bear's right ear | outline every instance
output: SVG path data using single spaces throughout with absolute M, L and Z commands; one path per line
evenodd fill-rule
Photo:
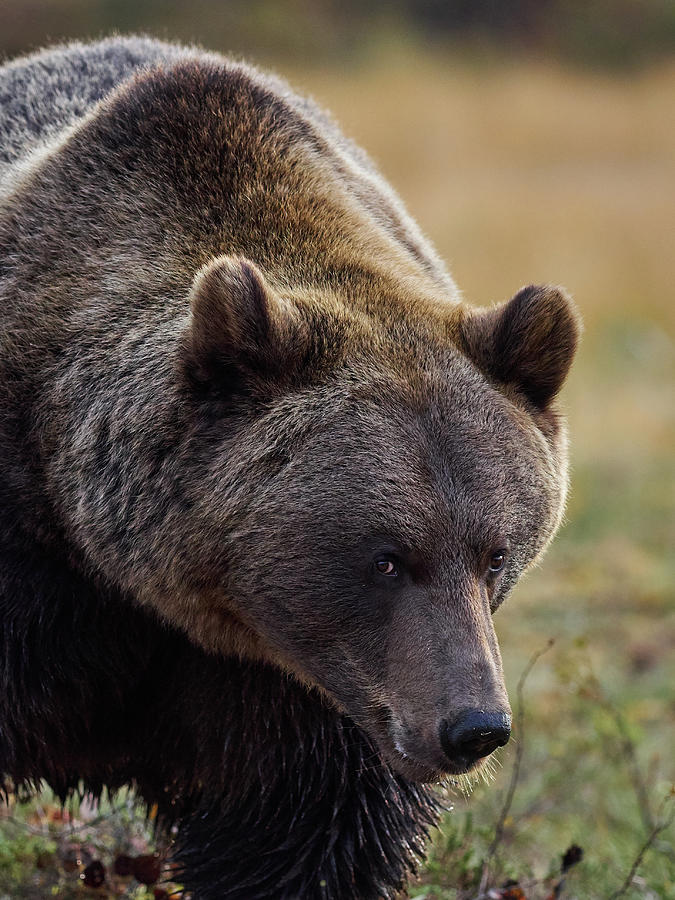
M 267 284 L 261 271 L 251 262 L 243 258 L 221 256 L 210 261 L 195 276 L 190 296 L 191 308 L 190 320 L 183 336 L 183 362 L 186 372 L 193 383 L 206 387 L 216 387 L 226 392 L 243 391 L 247 393 L 268 392 L 271 386 L 287 379 L 298 369 L 306 351 L 305 329 L 298 308 L 278 297 Z
M 460 327 L 462 349 L 488 376 L 501 383 L 515 388 L 536 407 L 543 410 L 548 406 L 560 389 L 567 375 L 575 353 L 581 332 L 581 320 L 572 301 L 563 289 L 552 286 L 529 286 L 520 290 L 512 299 L 501 305 L 490 309 L 467 310 Z

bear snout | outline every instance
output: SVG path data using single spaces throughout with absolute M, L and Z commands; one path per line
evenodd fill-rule
M 442 720 L 439 730 L 440 742 L 444 752 L 453 765 L 469 770 L 480 759 L 484 758 L 509 741 L 511 732 L 511 716 L 502 711 L 486 711 L 482 709 L 467 709 L 452 720 Z
M 438 781 L 448 776 L 464 774 L 480 767 L 481 761 L 509 741 L 511 733 L 511 716 L 509 708 L 496 704 L 492 707 L 466 707 L 439 719 L 425 721 L 417 716 L 410 716 L 403 720 L 390 709 L 387 735 L 380 734 L 380 746 L 384 754 L 398 771 L 415 781 Z M 396 753 L 391 754 L 391 743 Z

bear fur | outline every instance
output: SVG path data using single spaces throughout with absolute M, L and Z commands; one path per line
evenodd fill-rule
M 467 710 L 493 710 L 508 738 L 509 710 L 492 616 L 524 569 L 540 556 L 560 523 L 567 484 L 566 435 L 554 402 L 574 355 L 580 325 L 569 298 L 558 288 L 529 286 L 505 304 L 482 311 L 465 306 L 439 258 L 365 154 L 342 135 L 328 115 L 272 77 L 214 54 L 138 37 L 50 49 L 0 67 L 0 774 L 7 790 L 30 792 L 44 780 L 60 795 L 132 785 L 144 802 L 158 804 L 162 826 L 179 825 L 172 853 L 196 898 L 388 898 L 405 886 L 437 811 L 430 782 L 476 767 L 452 748 L 452 728 Z

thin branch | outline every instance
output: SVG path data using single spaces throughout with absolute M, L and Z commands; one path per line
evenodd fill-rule
M 124 811 L 124 807 L 112 807 L 109 811 L 100 814 L 87 822 L 82 822 L 76 825 L 69 823 L 63 823 L 67 825 L 60 832 L 67 837 L 75 836 L 78 832 L 93 828 L 106 821 L 115 819 L 120 813 Z M 44 836 L 50 832 L 51 828 L 51 823 L 45 822 L 45 824 L 39 828 L 17 819 L 12 815 L 8 815 L 2 820 L 27 833 L 37 836 Z
M 638 759 L 637 749 L 633 740 L 630 735 L 626 719 L 621 711 L 607 694 L 605 689 L 595 673 L 593 666 L 589 659 L 590 679 L 596 695 L 597 702 L 613 720 L 621 741 L 620 747 L 636 797 L 640 816 L 647 834 L 651 832 L 656 823 L 651 807 L 649 796 L 649 789 L 650 779 L 642 774 Z
M 509 785 L 503 806 L 496 824 L 495 833 L 484 861 L 479 889 L 478 900 L 484 895 L 488 883 L 491 863 L 503 839 L 505 823 L 511 808 L 519 778 L 524 750 L 524 723 L 525 719 L 524 686 L 534 666 L 538 661 L 554 645 L 554 640 L 550 638 L 546 645 L 533 654 L 523 671 L 519 679 L 516 692 L 517 700 L 517 734 L 516 755 Z
M 629 772 L 630 777 L 636 796 L 639 811 L 646 832 L 651 833 L 657 823 L 653 815 L 650 807 L 648 786 L 643 776 L 639 766 L 635 744 L 630 736 L 625 718 L 609 699 L 605 698 L 603 704 L 614 720 L 622 742 L 621 747 Z
M 625 895 L 632 883 L 634 877 L 643 860 L 646 853 L 651 847 L 659 834 L 668 828 L 675 820 L 675 807 L 674 805 L 669 814 L 663 819 L 655 824 L 638 853 L 624 882 L 616 891 L 611 894 L 608 900 L 617 900 Z M 665 806 L 673 801 L 673 792 L 664 798 L 661 802 L 657 819 L 659 818 Z

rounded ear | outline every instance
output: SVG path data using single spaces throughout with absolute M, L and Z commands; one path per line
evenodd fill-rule
M 529 286 L 522 289 L 509 301 L 492 309 L 468 311 L 460 326 L 462 349 L 488 376 L 501 383 L 515 387 L 540 409 L 544 409 L 559 391 L 569 371 L 581 333 L 581 320 L 572 300 L 563 289 L 552 286 Z
M 183 338 L 183 361 L 190 378 L 199 383 L 215 384 L 226 390 L 244 389 L 248 391 L 277 381 L 296 371 L 305 350 L 301 317 L 296 307 L 278 297 L 267 284 L 262 273 L 252 262 L 240 257 L 221 256 L 210 261 L 195 275 L 190 296 L 191 316 Z

